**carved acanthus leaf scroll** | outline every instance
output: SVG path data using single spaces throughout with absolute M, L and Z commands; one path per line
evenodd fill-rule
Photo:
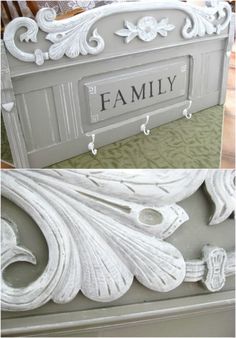
M 2 171 L 2 195 L 24 210 L 37 224 L 46 239 L 49 251 L 49 257 L 47 265 L 41 276 L 26 287 L 14 288 L 2 278 L 2 309 L 9 311 L 22 311 L 36 308 L 51 300 L 57 303 L 65 303 L 71 301 L 80 291 L 89 299 L 102 302 L 112 301 L 124 295 L 130 287 L 134 277 L 147 288 L 161 292 L 167 292 L 177 287 L 184 281 L 191 281 L 197 270 L 198 280 L 202 280 L 207 288 L 212 291 L 218 291 L 224 284 L 225 276 L 234 273 L 234 265 L 223 249 L 205 253 L 203 261 L 200 265 L 194 261 L 185 261 L 180 251 L 171 244 L 164 241 L 182 224 L 188 220 L 185 210 L 176 203 L 188 197 L 196 191 L 206 179 L 209 192 L 212 196 L 218 181 L 226 181 L 221 187 L 221 196 L 228 194 L 228 175 L 233 175 L 233 171 L 221 171 L 212 182 L 210 178 L 215 172 L 204 170 L 99 170 L 45 170 Z M 2 223 L 2 273 L 12 263 L 24 260 L 36 264 L 35 258 L 32 253 L 20 246 L 17 239 L 16 229 L 5 216 Z M 203 271 L 206 266 L 208 270 L 208 275 Z M 229 216 L 227 212 L 220 221 Z
M 12 55 L 22 61 L 29 62 L 34 62 L 38 65 L 42 65 L 46 59 L 57 60 L 61 58 L 65 55 L 70 58 L 74 58 L 80 55 L 96 55 L 102 52 L 105 47 L 105 42 L 103 38 L 99 33 L 97 27 L 93 28 L 96 23 L 101 19 L 109 16 L 121 13 L 140 12 L 151 10 L 179 10 L 183 12 L 187 15 L 186 20 L 181 32 L 184 39 L 191 39 L 197 37 L 203 37 L 206 35 L 219 34 L 228 27 L 231 19 L 231 6 L 225 2 L 219 2 L 216 6 L 210 7 L 199 7 L 177 1 L 166 2 L 148 1 L 142 1 L 140 2 L 129 2 L 115 3 L 90 10 L 73 17 L 61 20 L 56 20 L 56 12 L 51 8 L 43 8 L 37 13 L 36 22 L 28 18 L 17 18 L 7 25 L 4 34 L 4 41 L 7 49 Z M 158 33 L 165 37 L 168 31 L 173 29 L 173 25 L 168 24 L 168 18 L 164 18 L 158 24 L 155 18 L 151 17 L 145 17 L 139 20 L 137 32 L 131 32 L 125 41 L 130 42 L 137 34 L 142 41 L 152 41 Z M 17 30 L 22 27 L 26 27 L 27 31 L 20 35 L 20 41 L 27 41 L 37 42 L 37 34 L 39 28 L 48 34 L 44 37 L 52 43 L 47 52 L 37 49 L 32 53 L 25 52 L 18 48 L 14 40 Z M 132 31 L 131 26 L 134 28 L 130 22 L 128 29 Z M 149 27 L 147 27 L 147 18 L 149 22 Z M 145 29 L 148 28 L 149 32 Z M 125 36 L 120 33 L 119 35 Z

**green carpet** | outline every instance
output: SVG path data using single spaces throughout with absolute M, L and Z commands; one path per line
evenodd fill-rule
M 10 163 L 13 163 L 13 161 L 9 144 L 7 137 L 5 126 L 3 120 L 2 116 L 1 118 L 1 159 Z
M 152 129 L 150 135 L 139 134 L 118 142 L 102 147 L 98 149 L 98 153 L 95 157 L 90 153 L 86 153 L 58 163 L 51 166 L 48 168 L 218 168 L 220 164 L 222 124 L 223 118 L 223 106 L 215 106 L 194 114 L 191 120 L 184 118 L 178 120 L 156 128 Z M 3 136 L 2 151 L 2 158 L 6 160 L 6 154 L 9 159 L 9 149 L 6 149 L 7 144 Z

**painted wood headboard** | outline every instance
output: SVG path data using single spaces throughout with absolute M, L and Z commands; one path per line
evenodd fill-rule
M 46 8 L 39 11 L 35 21 L 29 18 L 16 18 L 6 27 L 2 49 L 2 81 L 2 112 L 14 161 L 16 167 L 43 167 L 90 150 L 96 155 L 96 148 L 138 133 L 141 131 L 148 135 L 149 129 L 185 116 L 191 119 L 191 114 L 205 108 L 224 103 L 229 59 L 233 35 L 230 6 L 225 1 L 209 7 L 198 7 L 178 1 L 144 1 L 140 2 L 116 3 L 110 5 L 99 7 L 67 19 L 57 20 L 53 9 Z
M 38 170 L 4 170 L 1 175 L 2 189 L 2 243 L 1 247 L 2 273 L 1 286 L 2 336 L 9 336 L 100 337 L 169 336 L 201 336 L 234 337 L 234 305 L 235 243 L 234 239 L 235 223 L 231 216 L 235 208 L 235 170 L 229 170 L 70 170 L 42 169 Z

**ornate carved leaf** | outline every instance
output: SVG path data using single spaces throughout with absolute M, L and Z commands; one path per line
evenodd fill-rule
M 47 59 L 57 60 L 61 58 L 65 55 L 72 58 L 82 55 L 90 54 L 95 55 L 101 53 L 105 47 L 105 42 L 96 29 L 91 30 L 95 23 L 102 18 L 115 14 L 134 12 L 143 12 L 146 10 L 179 10 L 185 13 L 187 17 L 184 25 L 182 29 L 182 35 L 184 39 L 190 39 L 198 36 L 202 37 L 206 35 L 219 34 L 229 25 L 231 18 L 231 6 L 225 2 L 219 2 L 216 6 L 203 8 L 180 2 L 152 2 L 142 1 L 134 3 L 131 2 L 115 3 L 111 5 L 99 7 L 70 18 L 61 20 L 56 20 L 56 12 L 51 8 L 44 8 L 39 11 L 36 18 L 37 24 L 34 20 L 27 18 L 17 18 L 7 25 L 4 34 L 4 41 L 9 52 L 15 57 L 23 61 L 30 62 L 34 62 L 38 65 L 42 65 Z M 125 38 L 127 43 L 137 36 L 144 41 L 151 41 L 155 39 L 158 33 L 162 36 L 167 36 L 168 32 L 174 29 L 174 25 L 168 23 L 168 18 L 164 18 L 158 23 L 154 17 L 144 17 L 139 20 L 137 26 L 126 20 L 126 28 L 115 33 Z M 27 53 L 19 49 L 16 45 L 14 39 L 16 32 L 20 27 L 26 27 L 27 31 L 21 35 L 21 40 L 36 42 L 38 27 L 47 34 L 46 38 L 53 43 L 46 53 L 37 48 L 34 53 Z
M 34 308 L 42 305 L 51 299 L 55 302 L 62 303 L 67 302 L 74 298 L 80 289 L 88 298 L 98 301 L 111 301 L 122 296 L 129 289 L 134 276 L 145 286 L 154 290 L 163 292 L 168 291 L 176 287 L 183 281 L 185 274 L 185 264 L 181 253 L 173 246 L 149 235 L 150 231 L 146 229 L 146 224 L 138 223 L 134 216 L 137 211 L 137 204 L 131 201 L 131 209 L 136 207 L 128 218 L 122 204 L 115 205 L 105 196 L 100 193 L 94 198 L 94 193 L 81 187 L 81 181 L 77 180 L 77 185 L 65 182 L 61 171 L 54 171 L 52 176 L 49 171 L 39 173 L 34 171 L 3 172 L 2 194 L 30 214 L 43 232 L 49 248 L 49 260 L 45 271 L 37 280 L 26 287 L 15 290 L 2 279 L 2 308 L 6 310 L 25 310 Z M 166 234 L 159 230 L 162 238 L 169 234 L 167 224 L 176 228 L 180 223 L 187 218 L 180 207 L 172 205 L 170 219 L 174 225 L 165 220 L 161 224 Z M 118 184 L 116 175 L 110 177 L 111 181 L 106 182 L 109 177 L 103 174 L 100 179 L 104 187 L 114 188 L 113 183 Z M 122 190 L 128 189 L 128 195 L 134 192 L 120 183 Z M 97 185 L 83 175 L 83 170 L 80 176 L 89 180 L 89 184 Z M 158 210 L 164 213 L 168 210 L 168 205 L 166 211 L 163 206 Z M 183 220 L 178 220 L 178 211 Z M 123 218 L 119 217 L 123 212 Z M 7 261 L 4 266 L 8 266 Z M 97 190 L 102 191 L 101 187 Z
M 3 218 L 1 220 L 1 251 L 2 269 L 4 269 L 9 265 L 15 262 L 23 261 L 28 262 L 34 264 L 36 264 L 36 259 L 34 255 L 28 250 L 24 248 L 17 245 L 17 229 L 15 225 L 14 225 L 9 221 Z
M 211 35 L 215 33 L 220 34 L 228 25 L 231 19 L 231 10 L 230 5 L 225 2 L 220 1 L 216 6 L 205 8 L 200 8 L 196 6 L 192 6 L 192 11 L 190 15 L 190 18 L 186 18 L 185 25 L 182 32 L 183 37 L 187 39 L 199 36 L 200 37 L 204 37 L 206 34 Z M 224 19 L 222 22 L 222 18 Z
M 207 170 L 165 170 L 131 170 L 127 169 L 123 170 L 75 170 L 47 170 L 42 172 L 49 178 L 53 177 L 57 178 L 62 177 L 69 183 L 73 185 L 76 190 L 91 195 L 92 190 L 94 197 L 102 198 L 121 205 L 127 206 L 127 203 L 133 202 L 138 204 L 151 206 L 155 207 L 159 207 L 172 204 L 182 200 L 188 197 L 197 190 L 204 181 L 207 174 Z
M 87 297 L 93 300 L 103 302 L 115 300 L 125 294 L 130 287 L 134 277 L 147 288 L 164 293 L 175 288 L 185 280 L 190 281 L 202 280 L 211 291 L 219 290 L 224 284 L 225 275 L 230 275 L 235 268 L 231 256 L 224 260 L 223 272 L 217 276 L 217 266 L 212 255 L 205 255 L 205 261 L 191 261 L 186 264 L 180 252 L 172 245 L 163 241 L 188 219 L 188 215 L 176 202 L 185 198 L 195 192 L 207 176 L 208 191 L 212 174 L 205 170 L 177 170 L 173 171 L 135 170 L 106 171 L 88 170 L 29 170 L 21 171 L 2 171 L 2 195 L 12 201 L 30 215 L 42 231 L 49 249 L 49 258 L 46 268 L 40 277 L 26 287 L 14 288 L 2 278 L 2 310 L 18 311 L 36 308 L 51 300 L 58 303 L 70 302 L 80 290 Z M 2 271 L 13 262 L 25 260 L 35 264 L 35 259 L 32 253 L 18 245 L 16 227 L 7 220 L 3 219 Z M 212 257 L 209 261 L 207 278 L 205 280 L 205 262 Z M 226 181 L 225 185 L 230 184 L 225 175 L 221 178 Z
M 235 170 L 210 170 L 207 175 L 205 182 L 207 190 L 211 197 L 215 205 L 215 211 L 213 215 L 210 220 L 210 225 L 212 225 L 220 223 L 227 219 L 235 209 L 235 174 L 236 174 Z

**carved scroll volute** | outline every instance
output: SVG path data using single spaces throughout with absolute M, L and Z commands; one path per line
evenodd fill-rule
M 52 300 L 57 303 L 66 303 L 72 300 L 80 291 L 91 300 L 102 302 L 110 302 L 124 295 L 131 286 L 134 277 L 146 288 L 160 292 L 167 292 L 176 288 L 184 281 L 189 282 L 202 281 L 211 292 L 220 290 L 224 286 L 225 277 L 234 273 L 235 265 L 232 253 L 226 253 L 222 248 L 208 247 L 203 250 L 203 259 L 185 261 L 180 251 L 173 245 L 164 241 L 189 219 L 186 211 L 176 203 L 194 193 L 206 179 L 208 190 L 214 201 L 216 183 L 224 182 L 221 186 L 221 196 L 227 196 L 229 189 L 228 175 L 233 175 L 233 171 L 216 173 L 205 170 L 130 170 L 111 171 L 107 170 L 43 170 L 35 171 L 27 170 L 2 171 L 2 195 L 14 203 L 28 214 L 40 228 L 48 245 L 49 255 L 47 266 L 40 277 L 26 287 L 14 288 L 2 278 L 2 309 L 8 311 L 22 311 L 36 308 Z M 2 224 L 2 276 L 5 269 L 14 262 L 25 261 L 35 264 L 36 260 L 33 254 L 21 246 L 10 221 L 5 218 Z M 227 218 L 229 213 L 224 213 L 222 220 Z M 223 199 L 227 208 L 228 199 Z M 157 214 L 162 217 L 157 221 Z
M 106 6 L 99 7 L 82 13 L 73 17 L 61 20 L 56 20 L 56 12 L 51 8 L 44 8 L 38 11 L 36 18 L 37 22 L 28 18 L 16 18 L 6 26 L 4 37 L 4 41 L 8 50 L 13 56 L 22 61 L 29 62 L 34 62 L 39 66 L 43 64 L 46 59 L 59 60 L 65 55 L 70 58 L 75 58 L 81 55 L 96 55 L 103 52 L 106 43 L 96 27 L 91 31 L 92 27 L 102 18 L 121 13 L 127 15 L 131 12 L 143 12 L 149 10 L 155 11 L 166 10 L 178 10 L 186 13 L 186 19 L 181 29 L 181 34 L 184 39 L 190 39 L 198 37 L 203 37 L 207 35 L 219 34 L 228 27 L 231 19 L 231 6 L 225 2 L 221 2 L 213 7 L 207 7 L 203 8 L 180 2 L 152 2 L 142 1 L 140 2 L 128 2 L 116 3 Z M 127 19 L 125 22 L 125 28 L 113 33 L 124 37 L 127 44 L 137 36 L 143 42 L 153 41 L 157 35 L 161 38 L 166 37 L 175 27 L 174 23 L 170 23 L 168 17 L 166 17 L 159 21 L 154 17 L 143 16 L 137 23 L 132 23 Z M 47 33 L 45 38 L 53 43 L 46 52 L 36 48 L 34 53 L 27 53 L 17 47 L 14 40 L 16 32 L 21 26 L 27 29 L 26 33 L 20 35 L 20 40 L 28 42 L 31 41 L 37 43 L 37 38 L 38 28 Z

